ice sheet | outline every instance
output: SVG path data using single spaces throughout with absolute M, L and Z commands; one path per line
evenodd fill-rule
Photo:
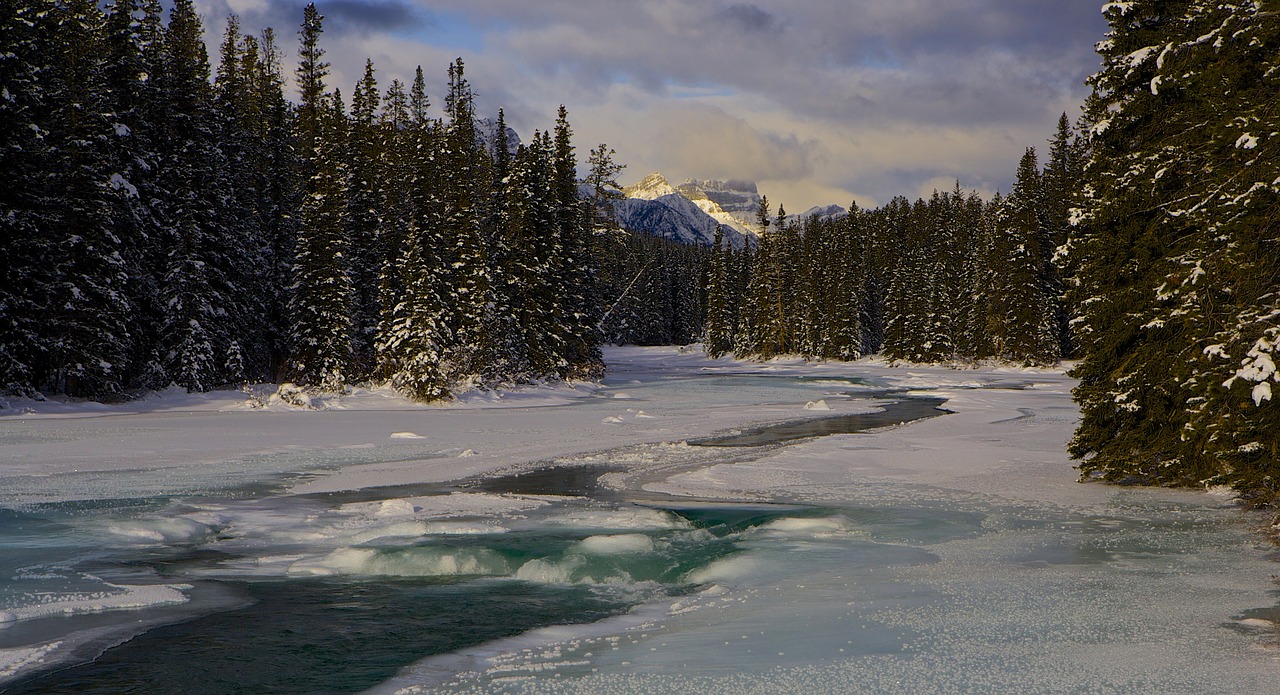
M 229 557 L 191 572 L 203 578 L 466 579 L 638 587 L 646 602 L 629 615 L 597 625 L 549 629 L 406 668 L 388 687 L 521 692 L 1057 692 L 1074 691 L 1157 692 L 1265 691 L 1280 673 L 1272 608 L 1274 563 L 1229 495 L 1080 485 L 1063 449 L 1078 416 L 1061 369 L 891 367 L 873 359 L 854 363 L 740 362 L 669 348 L 610 349 L 611 375 L 600 386 L 535 387 L 513 394 L 475 393 L 448 407 L 422 407 L 380 390 L 357 391 L 299 408 L 236 392 L 189 396 L 172 392 L 125 407 L 66 403 L 21 405 L 0 418 L 0 506 L 17 510 L 65 509 L 65 529 L 48 532 L 65 543 L 87 538 L 115 552 L 158 553 L 205 546 Z M 871 433 L 834 436 L 746 452 L 688 445 L 709 435 L 802 418 L 866 412 L 869 402 L 848 396 L 898 389 L 945 397 L 951 415 Z M 550 465 L 580 466 L 605 472 L 600 503 L 551 495 L 501 494 L 443 487 L 439 483 Z M 727 500 L 796 502 L 816 509 L 763 521 L 714 541 L 671 507 Z M 645 589 L 662 573 L 662 553 L 695 542 L 728 551 L 662 579 L 691 587 L 685 597 Z M 181 600 L 182 584 L 141 587 L 113 578 L 120 590 L 114 606 L 86 594 L 85 610 Z M 55 640 L 3 647 L 0 678 L 57 655 Z M 515 556 L 509 546 L 535 531 L 557 540 L 536 557 Z M 42 610 L 32 600 L 0 604 L 10 624 Z M 56 582 L 0 564 L 15 586 Z M 63 607 L 81 605 L 68 588 Z

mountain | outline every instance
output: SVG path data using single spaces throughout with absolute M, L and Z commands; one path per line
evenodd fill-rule
M 717 228 L 724 227 L 724 237 L 736 248 L 741 248 L 755 233 L 753 225 L 747 225 L 697 188 L 684 184 L 679 188 L 673 186 L 659 173 L 655 172 L 623 190 L 626 198 L 614 204 L 619 223 L 624 228 L 690 244 L 712 245 Z M 749 184 L 753 191 L 755 184 Z
M 754 183 L 745 181 L 697 180 L 692 178 L 673 186 L 661 173 L 655 172 L 646 176 L 636 183 L 623 189 L 625 199 L 615 204 L 620 225 L 625 228 L 688 243 L 711 245 L 717 225 L 725 226 L 725 235 L 736 248 L 741 248 L 746 241 L 759 235 L 761 231 L 756 223 L 757 213 L 762 199 Z M 823 219 L 838 219 L 849 215 L 847 208 L 834 204 L 814 207 L 800 214 L 787 216 L 789 221 L 799 223 L 811 217 Z
M 798 222 L 802 222 L 811 217 L 816 217 L 820 219 L 838 219 L 846 217 L 849 213 L 847 209 L 837 204 L 822 206 L 816 206 L 804 212 L 797 215 L 788 215 L 788 220 Z
M 705 200 L 712 202 L 722 211 L 732 217 L 742 230 L 756 234 L 760 231 L 756 223 L 757 214 L 761 200 L 756 184 L 752 182 L 732 180 L 726 181 L 689 179 L 675 187 L 677 191 L 694 201 Z
M 498 140 L 497 122 L 493 119 L 487 118 L 476 119 L 476 126 L 477 134 L 482 145 L 492 155 L 495 151 L 496 144 Z M 514 157 L 523 143 L 518 133 L 508 125 L 505 129 L 507 141 L 507 150 Z
M 742 248 L 747 242 L 748 236 L 734 228 L 713 218 L 692 201 L 677 192 L 653 199 L 627 198 L 615 202 L 614 207 L 620 226 L 630 231 L 644 233 L 684 243 L 708 246 L 713 245 L 717 228 L 722 228 L 725 239 L 736 248 Z

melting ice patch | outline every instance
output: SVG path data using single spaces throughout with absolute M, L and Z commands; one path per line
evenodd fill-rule
M 631 554 L 652 552 L 654 548 L 654 541 L 648 536 L 641 534 L 621 534 L 623 535 L 599 536 L 591 536 L 581 541 L 579 547 L 583 553 L 602 555 Z
M 692 528 L 691 524 L 685 519 L 669 511 L 642 507 L 627 507 L 612 509 L 589 509 L 575 510 L 547 518 L 544 523 L 554 527 L 567 527 L 603 530 L 639 530 L 688 529 Z
M 185 603 L 188 599 L 185 593 L 193 587 L 187 584 L 128 585 L 102 582 L 106 589 L 102 591 L 64 594 L 44 593 L 30 595 L 32 603 L 12 607 L 0 613 L 0 627 L 15 622 L 58 616 L 66 616 L 122 610 L 134 610 L 159 606 Z
M 837 516 L 816 518 L 802 517 L 785 517 L 771 521 L 758 527 L 753 535 L 802 539 L 846 538 L 866 535 L 847 519 Z
M 417 547 L 389 550 L 381 549 L 344 547 L 332 552 L 322 559 L 296 562 L 288 568 L 289 575 L 318 576 L 351 575 L 364 576 L 419 577 L 502 576 L 510 575 L 511 569 L 505 558 L 493 550 L 482 548 L 467 548 Z
M 127 521 L 118 521 L 107 526 L 107 530 L 113 535 L 137 542 L 165 544 L 188 544 L 203 541 L 216 531 L 209 525 L 184 517 L 173 518 L 143 519 Z
M 61 641 L 55 641 L 44 644 L 18 648 L 0 649 L 0 680 L 11 677 L 28 668 L 44 663 L 47 657 L 61 646 Z M 0 623 L 0 629 L 4 625 Z

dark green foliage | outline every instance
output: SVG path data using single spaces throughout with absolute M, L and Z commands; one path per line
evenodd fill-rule
M 754 249 L 713 256 L 709 277 L 707 350 L 715 355 L 732 350 L 740 355 L 763 358 L 791 354 L 814 358 L 847 360 L 879 352 L 893 360 L 952 363 L 994 358 L 1030 364 L 1050 364 L 1059 357 L 1058 269 L 1044 223 L 1050 217 L 1033 151 L 1023 159 L 1014 193 L 987 203 L 959 188 L 911 203 L 899 196 L 877 210 L 857 210 L 839 219 L 790 220 L 780 214 Z
M 341 389 L 355 374 L 356 368 L 353 355 L 354 321 L 353 293 L 350 272 L 351 244 L 344 218 L 346 208 L 344 194 L 349 185 L 348 154 L 342 135 L 346 122 L 340 95 L 334 94 L 323 114 L 313 160 L 314 171 L 302 209 L 296 243 L 290 302 L 293 378 L 302 384 L 333 390 Z
M 597 237 L 597 256 L 600 260 L 599 291 L 606 304 L 600 327 L 606 341 L 615 344 L 664 345 L 686 345 L 702 340 L 707 319 L 702 290 L 712 254 L 711 249 L 671 241 L 648 235 L 619 232 Z
M 0 0 L 0 36 L 6 37 L 6 55 L 0 59 L 0 81 L 9 96 L 0 100 L 0 171 L 5 171 L 6 181 L 0 188 L 0 392 L 35 395 L 47 348 L 46 329 L 42 316 L 52 286 L 43 259 L 50 258 L 49 238 L 44 234 L 53 203 L 43 181 L 53 161 L 46 136 L 49 112 L 57 96 L 41 88 L 44 81 L 50 79 L 56 58 L 54 19 L 49 1 Z
M 50 40 L 50 68 L 45 83 L 47 92 L 46 136 L 49 158 L 46 165 L 47 194 L 58 198 L 41 211 L 39 245 L 45 253 L 37 262 L 54 264 L 42 272 L 43 327 L 45 362 L 34 376 L 40 385 L 73 395 L 103 398 L 119 397 L 132 340 L 128 332 L 129 305 L 123 242 L 117 234 L 119 217 L 131 190 L 115 168 L 114 152 L 118 131 L 112 122 L 111 105 L 107 97 L 103 16 L 94 3 L 83 0 L 52 7 L 54 35 Z
M 192 0 L 176 0 L 166 22 L 160 1 L 115 0 L 105 11 L 88 2 L 57 3 L 4 3 L 0 23 L 7 46 L 0 60 L 0 160 L 11 183 L 0 194 L 0 391 L 36 397 L 43 391 L 98 398 L 127 398 L 131 391 L 177 384 L 196 391 L 249 380 L 289 378 L 320 389 L 341 389 L 355 379 L 384 379 L 414 398 L 441 399 L 459 387 L 600 376 L 603 367 L 598 346 L 602 297 L 589 202 L 580 199 L 567 113 L 514 157 L 505 140 L 489 150 L 478 136 L 473 100 L 460 60 L 451 65 L 445 121 L 432 118 L 420 67 L 409 92 L 396 80 L 381 100 L 372 62 L 355 88 L 349 115 L 340 95 L 326 86 L 322 17 L 312 4 L 304 10 L 297 71 L 301 102 L 288 104 L 274 32 L 245 36 L 236 17 L 229 19 L 214 80 Z M 680 282 L 679 306 L 699 307 L 700 264 Z M 678 334 L 692 337 L 702 330 L 700 308 L 673 319 Z
M 1104 61 L 1085 115 L 1092 136 L 1080 212 L 1066 254 L 1076 280 L 1067 296 L 1080 315 L 1076 322 L 1082 362 L 1074 373 L 1082 380 L 1075 393 L 1084 417 L 1070 448 L 1087 476 L 1165 484 L 1232 483 L 1260 502 L 1271 502 L 1280 486 L 1280 406 L 1274 396 L 1280 254 L 1277 244 L 1280 174 L 1274 133 L 1279 132 L 1275 2 L 1225 4 L 1188 0 L 1181 2 L 1136 2 L 1110 7 L 1111 33 L 1098 47 Z

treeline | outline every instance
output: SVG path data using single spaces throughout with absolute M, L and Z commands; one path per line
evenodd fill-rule
M 1034 148 L 1025 151 L 1012 192 L 988 201 L 958 188 L 912 202 L 900 196 L 877 210 L 852 209 L 847 217 L 794 220 L 781 207 L 771 220 L 767 197 L 762 203 L 757 224 L 768 229 L 755 247 L 737 251 L 717 241 L 708 274 L 706 348 L 713 357 L 728 353 L 764 359 L 785 354 L 848 360 L 879 352 L 894 360 L 918 362 L 966 362 L 990 358 L 1029 364 L 1051 364 L 1075 350 L 1063 295 L 1064 271 L 1054 260 L 1056 250 L 1066 239 L 1074 188 L 1085 154 L 1085 143 L 1063 115 L 1044 170 L 1040 169 Z
M 1280 486 L 1280 374 L 1275 367 L 1280 346 L 1280 51 L 1280 23 L 1275 2 L 1182 0 L 1111 3 L 1105 8 L 1111 31 L 1098 46 L 1104 65 L 1092 79 L 1093 95 L 1085 106 L 1093 150 L 1082 179 L 1080 214 L 1065 257 L 1079 281 L 1068 293 L 1078 310 L 1077 331 L 1083 361 L 1074 373 L 1082 381 L 1075 393 L 1084 418 L 1070 446 L 1085 472 L 1111 480 L 1166 484 L 1232 484 L 1258 503 L 1275 503 Z
M 655 345 L 687 345 L 703 340 L 705 321 L 705 278 L 711 253 L 710 248 L 676 242 L 650 235 L 618 231 L 599 237 L 600 283 L 606 303 L 600 325 L 603 341 L 612 344 Z
M 432 116 L 420 67 L 411 85 L 395 79 L 382 89 L 370 61 L 349 102 L 326 82 L 321 16 L 313 4 L 305 9 L 294 76 L 301 98 L 295 105 L 286 100 L 279 47 L 273 31 L 243 35 L 234 16 L 228 23 L 216 76 L 212 74 L 192 0 L 176 0 L 166 20 L 160 0 L 115 0 L 103 10 L 92 0 L 4 0 L 0 20 L 5 54 L 0 61 L 0 167 L 7 179 L 0 187 L 0 391 L 37 396 L 40 392 L 109 399 L 174 383 L 192 390 L 256 380 L 288 380 L 328 390 L 366 379 L 388 382 L 415 399 L 441 399 L 459 384 L 487 385 L 550 378 L 592 378 L 602 373 L 598 325 L 602 313 L 593 214 L 580 195 L 570 128 L 563 107 L 554 126 L 516 148 L 499 112 L 496 127 L 480 129 L 461 60 L 450 66 L 442 117 Z

